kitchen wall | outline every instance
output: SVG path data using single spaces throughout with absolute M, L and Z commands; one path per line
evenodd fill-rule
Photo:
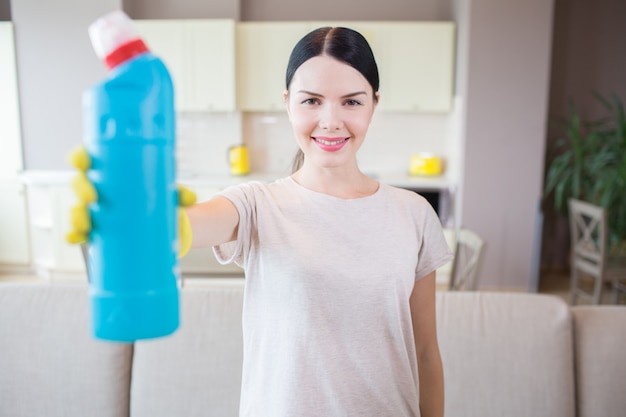
M 457 182 L 456 214 L 459 224 L 474 229 L 486 239 L 488 247 L 483 268 L 483 288 L 527 289 L 535 278 L 533 264 L 538 243 L 535 234 L 543 164 L 553 1 L 537 0 L 460 0 L 407 2 L 402 0 L 365 3 L 361 0 L 339 2 L 326 0 L 309 5 L 288 0 L 233 0 L 224 7 L 232 13 L 238 3 L 240 18 L 248 20 L 309 19 L 442 20 L 452 19 L 457 23 L 458 37 L 456 95 L 454 112 L 444 116 L 391 115 L 377 118 L 371 128 L 369 140 L 360 157 L 366 169 L 379 170 L 389 166 L 405 169 L 409 153 L 428 147 L 447 150 Z M 85 2 L 78 0 L 58 0 L 42 3 L 37 0 L 12 0 L 12 13 L 16 28 L 25 160 L 27 169 L 64 169 L 67 150 L 80 142 L 80 95 L 87 86 L 103 77 L 104 69 L 94 56 L 85 33 L 87 24 L 103 12 L 124 6 L 132 13 L 165 13 L 165 6 L 155 2 L 100 0 Z M 295 150 L 284 115 L 250 114 L 241 119 L 241 134 L 257 152 L 253 163 L 266 169 L 281 169 Z M 191 142 L 205 147 L 196 159 L 185 155 L 190 166 L 214 158 L 215 166 L 225 161 L 225 152 L 209 145 L 213 139 L 223 148 L 230 144 L 234 130 L 221 117 L 202 118 L 197 115 L 180 115 L 179 126 Z M 196 13 L 191 0 L 172 2 L 181 14 Z M 215 17 L 205 10 L 206 15 L 192 15 L 188 17 Z
M 228 147 L 244 142 L 249 147 L 251 169 L 252 173 L 263 174 L 287 175 L 297 147 L 286 113 L 254 113 L 242 115 L 235 113 L 221 114 L 199 113 L 185 113 L 178 116 L 178 167 L 182 177 L 214 175 L 226 175 L 229 169 L 226 159 Z M 450 114 L 438 115 L 383 114 L 378 112 L 374 118 L 366 140 L 358 155 L 360 165 L 363 170 L 373 175 L 404 173 L 408 169 L 410 153 L 426 151 L 447 156 L 456 154 L 449 131 Z

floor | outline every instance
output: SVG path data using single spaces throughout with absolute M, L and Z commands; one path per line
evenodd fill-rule
M 571 302 L 570 289 L 570 278 L 569 271 L 563 270 L 544 270 L 541 274 L 539 290 L 540 293 L 551 294 L 556 295 L 564 299 L 568 304 Z M 602 290 L 601 304 L 614 304 L 614 296 L 613 291 L 608 283 Z M 583 282 L 584 287 L 587 291 L 591 290 L 592 281 Z M 621 304 L 626 304 L 626 295 L 621 295 L 618 301 Z M 579 299 L 576 304 L 588 304 L 588 302 Z

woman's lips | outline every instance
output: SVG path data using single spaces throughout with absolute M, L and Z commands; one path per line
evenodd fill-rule
M 323 150 L 329 152 L 335 152 L 341 149 L 348 141 L 350 137 L 312 137 L 316 144 Z

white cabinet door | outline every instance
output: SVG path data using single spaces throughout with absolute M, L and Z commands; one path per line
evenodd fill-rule
M 235 24 L 233 20 L 225 19 L 216 20 L 136 20 L 134 24 L 152 52 L 163 60 L 170 71 L 175 86 L 175 104 L 177 112 L 208 111 L 235 111 Z
M 11 182 L 5 182 L 3 180 L 0 184 L 0 264 L 5 264 L 23 266 L 28 266 L 30 263 L 30 257 L 28 233 L 26 202 L 24 188 L 22 184 L 17 181 Z
M 15 179 L 22 166 L 21 136 L 18 97 L 18 90 L 16 68 L 13 26 L 12 22 L 0 22 L 0 179 Z
M 185 52 L 183 47 L 184 41 L 182 26 L 179 21 L 171 20 L 135 20 L 134 24 L 146 44 L 152 53 L 159 57 L 164 62 L 170 73 L 174 85 L 175 99 L 175 108 L 180 111 L 185 108 L 186 100 L 187 102 L 185 84 L 186 77 L 185 70 Z
M 233 20 L 225 19 L 221 20 L 210 20 L 188 21 L 184 22 L 188 55 L 191 60 L 186 67 L 189 71 L 187 75 L 189 81 L 185 88 L 189 96 L 185 106 L 186 110 L 222 112 L 234 111 L 236 107 L 235 33 L 235 24 Z
M 374 53 L 379 71 L 381 100 L 377 110 L 387 112 L 409 112 L 434 113 L 450 111 L 453 93 L 455 56 L 455 27 L 453 22 L 396 22 L 352 21 L 314 21 L 310 23 L 310 30 L 324 26 L 344 26 L 358 31 L 366 38 Z
M 380 39 L 377 39 L 377 45 L 381 51 L 382 60 L 380 72 L 381 78 L 381 97 L 380 110 L 387 111 L 424 112 L 448 112 L 451 108 L 454 80 L 454 67 L 455 35 L 454 24 L 449 22 L 420 22 L 410 23 L 382 24 L 379 29 Z
M 289 56 L 297 41 L 309 31 L 309 25 L 305 22 L 239 22 L 237 26 L 236 48 L 237 52 L 237 108 L 242 111 L 257 112 L 268 111 L 281 112 L 285 111 L 282 94 L 285 89 L 285 74 Z
M 69 181 L 46 181 L 45 179 L 53 174 L 26 172 L 25 176 L 28 202 L 28 218 L 30 233 L 32 264 L 36 274 L 42 278 L 51 280 L 66 279 L 86 282 L 86 270 L 79 245 L 68 244 L 64 237 L 70 229 L 69 223 L 71 207 L 76 204 L 76 197 L 70 186 Z M 37 181 L 37 176 L 44 180 Z

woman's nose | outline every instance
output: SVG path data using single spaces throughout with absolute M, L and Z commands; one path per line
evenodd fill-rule
M 343 121 L 341 113 L 339 109 L 334 108 L 334 106 L 328 106 L 322 110 L 320 116 L 320 120 L 319 124 L 322 129 L 327 130 L 340 130 L 343 126 Z

